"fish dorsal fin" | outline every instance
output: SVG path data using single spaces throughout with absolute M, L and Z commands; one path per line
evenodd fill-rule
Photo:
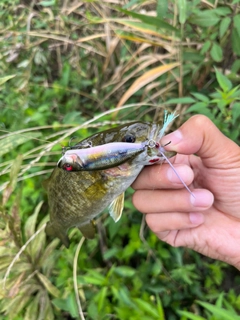
M 118 196 L 118 197 L 113 200 L 109 207 L 109 212 L 114 221 L 117 222 L 121 217 L 124 205 L 124 191 L 123 193 Z
M 81 232 L 85 238 L 89 239 L 93 239 L 95 237 L 95 233 L 96 231 L 95 226 L 93 221 L 89 221 L 89 222 L 85 224 L 78 227 Z

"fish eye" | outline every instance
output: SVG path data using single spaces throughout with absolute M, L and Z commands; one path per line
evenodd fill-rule
M 136 137 L 132 134 L 127 134 L 123 137 L 122 142 L 126 142 L 133 143 L 136 141 Z
M 63 169 L 66 171 L 73 171 L 73 166 L 68 163 L 66 163 L 63 165 Z

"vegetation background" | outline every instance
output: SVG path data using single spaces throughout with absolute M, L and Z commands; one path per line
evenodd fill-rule
M 119 0 L 84 1 L 56 0 L 0 0 L 0 175 L 1 187 L 0 212 L 0 319 L 26 320 L 79 319 L 72 274 L 74 255 L 81 236 L 77 230 L 71 230 L 71 245 L 69 249 L 63 248 L 57 239 L 48 239 L 42 231 L 25 250 L 13 266 L 4 288 L 3 279 L 11 262 L 25 242 L 49 219 L 46 193 L 41 184 L 50 174 L 61 154 L 61 146 L 68 144 L 69 136 L 75 134 L 80 140 L 95 132 L 129 120 L 162 121 L 164 108 L 181 114 L 172 126 L 172 130 L 196 112 L 209 116 L 221 130 L 232 139 L 239 143 L 240 92 L 239 88 L 240 50 L 240 1 L 210 0 L 133 0 L 129 1 Z M 143 216 L 135 210 L 131 202 L 132 191 L 128 189 L 123 218 L 116 225 L 106 212 L 98 220 L 98 237 L 83 244 L 78 261 L 77 289 L 86 319 L 119 319 L 123 320 L 182 319 L 240 319 L 240 279 L 239 272 L 226 264 L 206 258 L 185 248 L 173 248 L 159 241 L 156 236 L 146 229 L 143 237 L 138 236 Z

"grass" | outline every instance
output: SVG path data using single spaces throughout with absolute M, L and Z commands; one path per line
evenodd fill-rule
M 95 132 L 133 120 L 161 122 L 165 108 L 180 114 L 170 129 L 174 129 L 194 113 L 202 113 L 210 117 L 225 134 L 239 143 L 238 123 L 240 112 L 238 83 L 240 69 L 239 1 L 117 1 L 84 1 L 80 3 L 68 1 L 15 1 L 1 1 L 0 44 L 0 163 L 1 194 L 0 211 L 0 276 L 2 280 L 12 262 L 27 242 L 48 220 L 47 196 L 41 184 L 50 174 L 61 154 L 61 147 L 67 145 L 71 136 L 76 134 L 79 140 Z M 237 316 L 239 312 L 239 276 L 237 271 L 221 262 L 215 262 L 185 248 L 172 248 L 161 242 L 146 229 L 138 236 L 142 218 L 131 203 L 131 189 L 125 202 L 124 216 L 118 224 L 114 224 L 105 212 L 98 220 L 98 235 L 96 239 L 84 243 L 78 260 L 77 289 L 86 319 L 140 319 L 191 319 L 198 318 L 219 319 L 224 313 Z M 12 268 L 6 283 L 6 289 L 0 288 L 0 319 L 76 319 L 79 315 L 74 293 L 74 282 L 72 278 L 74 256 L 81 234 L 72 229 L 70 250 L 63 248 L 57 239 L 51 241 L 42 231 L 23 252 Z

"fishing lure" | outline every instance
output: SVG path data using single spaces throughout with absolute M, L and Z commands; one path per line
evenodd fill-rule
M 65 153 L 58 162 L 57 166 L 67 171 L 79 171 L 98 170 L 102 170 L 118 166 L 129 160 L 145 150 L 148 145 L 148 141 L 140 143 L 116 142 L 100 145 L 101 146 L 90 147 L 86 149 L 72 149 L 65 152 Z
M 151 165 L 164 160 L 167 161 L 181 182 L 191 195 L 194 195 L 179 175 L 165 154 L 164 146 L 152 139 L 141 143 L 129 143 L 119 142 L 104 144 L 99 146 L 93 147 L 86 149 L 72 149 L 65 152 L 64 156 L 60 159 L 58 163 L 58 167 L 63 169 L 67 171 L 81 171 L 104 170 L 109 168 L 116 167 L 120 165 L 134 157 L 145 150 L 147 148 L 153 149 L 154 147 L 159 152 L 150 158 L 148 154 L 144 160 L 142 157 L 138 164 L 145 165 Z

